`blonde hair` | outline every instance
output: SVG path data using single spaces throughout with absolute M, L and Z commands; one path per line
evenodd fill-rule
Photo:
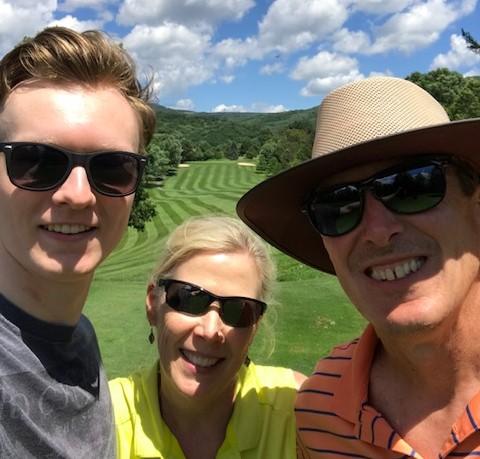
M 196 254 L 207 251 L 214 252 L 230 252 L 243 251 L 249 253 L 255 261 L 260 279 L 260 289 L 259 296 L 262 301 L 268 301 L 271 295 L 276 274 L 274 265 L 268 249 L 265 243 L 245 225 L 237 219 L 225 216 L 192 217 L 176 228 L 169 236 L 159 257 L 157 266 L 152 275 L 150 282 L 154 284 L 161 278 L 172 276 L 175 268 Z
M 134 62 L 124 49 L 100 31 L 88 31 L 81 33 L 62 27 L 51 27 L 45 29 L 32 38 L 26 38 L 0 60 L 0 106 L 3 106 L 8 96 L 19 84 L 30 81 L 46 81 L 56 84 L 76 84 L 94 87 L 102 85 L 114 87 L 121 92 L 138 115 L 141 135 L 140 151 L 144 152 L 153 135 L 155 127 L 155 113 L 149 103 L 151 93 L 149 82 L 143 88 L 136 77 L 136 70 Z M 7 134 L 2 132 L 2 136 Z

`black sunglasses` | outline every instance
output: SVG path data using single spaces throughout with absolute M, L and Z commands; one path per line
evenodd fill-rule
M 193 315 L 203 315 L 208 311 L 209 307 L 214 301 L 218 301 L 220 308 L 220 317 L 225 324 L 234 327 L 247 327 L 256 323 L 266 310 L 267 304 L 259 300 L 250 298 L 235 296 L 228 297 L 218 296 L 197 285 L 182 281 L 171 279 L 160 279 L 157 283 L 158 286 L 164 287 L 166 294 L 166 302 L 169 306 L 177 311 Z
M 139 184 L 146 162 L 146 157 L 135 153 L 116 151 L 106 151 L 91 153 L 76 153 L 54 146 L 39 143 L 27 142 L 12 142 L 8 143 L 0 143 L 0 150 L 4 152 L 6 159 L 7 174 L 12 184 L 22 189 L 33 191 L 47 191 L 60 187 L 70 174 L 74 166 L 80 166 L 85 169 L 90 185 L 97 192 L 104 195 L 114 197 L 126 196 L 135 192 Z
M 369 191 L 377 199 L 389 210 L 398 214 L 413 214 L 423 212 L 433 208 L 439 204 L 445 196 L 446 189 L 445 166 L 451 162 L 445 158 L 429 158 L 405 165 L 405 164 L 384 170 L 365 180 L 352 183 L 340 184 L 324 189 L 317 189 L 309 196 L 305 208 L 312 224 L 322 235 L 333 237 L 343 235 L 353 230 L 360 224 L 363 214 L 365 199 L 365 191 Z

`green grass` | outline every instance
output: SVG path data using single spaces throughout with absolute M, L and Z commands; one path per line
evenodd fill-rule
M 141 233 L 129 229 L 117 249 L 97 271 L 86 306 L 86 312 L 96 327 L 104 362 L 110 377 L 127 374 L 141 367 L 148 366 L 156 357 L 156 348 L 148 343 L 147 338 L 149 331 L 144 308 L 146 284 L 166 235 L 177 225 L 190 216 L 217 213 L 234 215 L 236 202 L 243 193 L 263 179 L 253 168 L 241 167 L 231 160 L 192 163 L 189 168 L 180 168 L 177 175 L 166 180 L 163 187 L 149 189 L 156 202 L 158 214 L 154 221 L 147 223 L 145 232 Z M 308 374 L 320 356 L 325 355 L 334 344 L 348 340 L 358 335 L 364 325 L 364 321 L 354 310 L 338 284 L 336 278 L 311 269 L 274 250 L 274 257 L 278 267 L 278 284 L 274 303 L 270 305 L 266 320 L 270 323 L 274 322 L 275 347 L 273 352 L 269 352 L 271 344 L 270 334 L 261 327 L 250 352 L 251 359 L 259 363 L 287 366 Z

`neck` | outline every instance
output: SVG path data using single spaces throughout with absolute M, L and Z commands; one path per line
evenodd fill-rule
M 73 276 L 67 278 L 60 273 L 46 275 L 28 272 L 16 260 L 8 259 L 5 264 L 6 257 L 0 257 L 4 259 L 0 263 L 0 292 L 9 300 L 25 312 L 41 320 L 52 323 L 68 325 L 75 325 L 78 321 L 85 303 L 91 282 L 93 278 L 93 273 Z
M 160 393 L 161 414 L 163 419 L 177 439 L 187 459 L 203 458 L 201 459 L 215 458 L 217 452 L 224 440 L 227 428 L 234 406 L 234 396 L 235 384 L 232 384 L 221 396 L 199 398 L 186 396 L 169 392 L 162 382 Z
M 448 395 L 464 382 L 470 380 L 480 381 L 480 341 L 471 338 L 477 335 L 478 331 L 477 319 L 480 312 L 480 295 L 472 301 L 465 301 L 462 307 L 456 308 L 455 312 L 438 324 L 406 333 L 388 334 L 381 331 L 377 332 L 382 345 L 375 359 L 375 364 L 381 366 L 389 373 L 395 374 L 406 383 L 414 387 L 432 390 L 436 393 L 443 392 Z
M 478 331 L 477 321 L 479 301 L 464 305 L 455 316 L 448 318 L 436 326 L 399 336 L 391 336 L 378 332 L 380 342 L 373 363 L 370 375 L 369 402 L 387 418 L 390 423 L 408 442 L 416 450 L 424 457 L 436 457 L 441 446 L 450 433 L 453 424 L 463 413 L 467 404 L 480 391 L 480 343 L 474 338 Z

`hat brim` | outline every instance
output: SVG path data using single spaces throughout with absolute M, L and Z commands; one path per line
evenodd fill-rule
M 263 181 L 245 194 L 239 201 L 236 208 L 239 216 L 243 221 L 265 240 L 283 252 L 305 264 L 328 273 L 335 274 L 334 268 L 325 249 L 321 235 L 315 229 L 302 209 L 309 193 L 322 183 L 324 179 L 347 169 L 371 162 L 397 158 L 403 159 L 409 156 L 428 155 L 454 155 L 467 161 L 480 171 L 480 117 L 414 130 L 380 138 L 309 160 Z

